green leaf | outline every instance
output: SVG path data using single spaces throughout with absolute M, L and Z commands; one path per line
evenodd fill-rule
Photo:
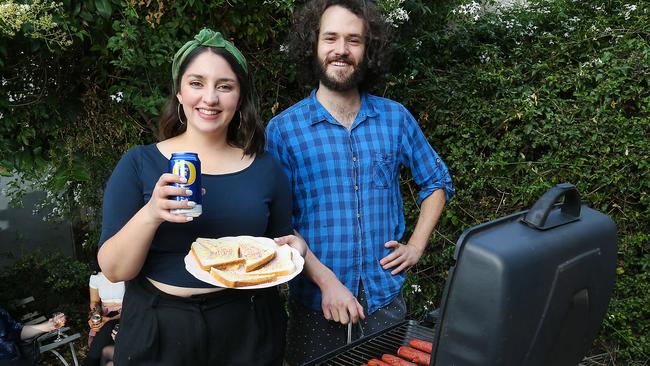
M 89 22 L 93 21 L 94 18 L 93 17 L 88 11 L 84 10 L 80 12 L 79 15 L 82 19 Z
M 98 13 L 104 18 L 109 19 L 112 13 L 112 7 L 109 1 L 107 0 L 95 0 L 94 3 Z
M 90 174 L 86 167 L 81 165 L 82 164 L 75 164 L 72 170 L 72 178 L 73 178 L 78 181 L 88 181 L 90 178 Z

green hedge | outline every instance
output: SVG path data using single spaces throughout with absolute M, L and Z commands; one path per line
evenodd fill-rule
M 380 0 L 395 25 L 397 51 L 389 79 L 376 93 L 402 102 L 418 119 L 428 138 L 450 167 L 458 193 L 444 213 L 426 256 L 409 274 L 405 291 L 412 317 L 421 317 L 438 303 L 458 235 L 475 224 L 528 208 L 547 188 L 564 181 L 575 183 L 584 198 L 614 219 L 619 229 L 618 276 L 613 301 L 593 353 L 609 352 L 611 364 L 644 364 L 650 356 L 650 314 L 649 193 L 650 183 L 649 113 L 650 48 L 648 44 L 650 6 L 615 0 L 531 0 L 526 7 L 503 8 L 464 1 Z M 0 8 L 0 90 L 10 98 L 0 98 L 0 173 L 22 175 L 50 193 L 53 216 L 73 218 L 79 240 L 91 254 L 100 224 L 101 189 L 117 159 L 129 146 L 153 141 L 156 115 L 169 88 L 170 58 L 174 50 L 204 25 L 223 31 L 243 49 L 255 72 L 264 120 L 303 98 L 312 86 L 299 84 L 282 49 L 294 0 L 225 0 L 208 2 L 88 0 L 55 2 L 8 0 Z M 417 211 L 414 198 L 416 188 L 405 174 L 403 184 L 409 228 L 413 226 Z M 18 18 L 9 5 L 21 2 L 31 4 Z M 11 196 L 20 199 L 20 189 L 13 189 Z
M 89 266 L 85 264 L 58 253 L 53 254 L 37 251 L 21 257 L 13 264 L 5 268 L 0 273 L 0 304 L 7 309 L 16 317 L 21 316 L 21 309 L 15 309 L 11 306 L 13 301 L 33 296 L 36 300 L 29 306 L 30 310 L 37 310 L 47 318 L 56 311 L 63 311 L 67 316 L 68 320 L 67 325 L 77 329 L 86 329 L 87 316 L 89 303 L 89 291 L 88 284 L 90 273 Z

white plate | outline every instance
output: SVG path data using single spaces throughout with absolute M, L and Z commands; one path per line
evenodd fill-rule
M 235 287 L 233 289 L 257 289 L 275 286 L 289 281 L 295 277 L 303 270 L 304 264 L 304 259 L 297 250 L 287 245 L 277 245 L 271 238 L 259 237 L 241 236 L 253 239 L 257 242 L 261 244 L 277 250 L 277 254 L 281 255 L 285 252 L 292 251 L 292 259 L 295 266 L 295 270 L 292 274 L 284 276 L 278 276 L 275 281 L 251 286 Z M 228 287 L 220 281 L 215 278 L 207 271 L 202 270 L 190 250 L 184 259 L 186 270 L 196 278 L 204 282 L 220 287 Z M 225 237 L 219 239 L 236 241 L 239 237 Z

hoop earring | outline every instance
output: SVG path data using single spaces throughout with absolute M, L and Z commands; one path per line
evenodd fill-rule
M 180 125 L 185 125 L 185 123 L 182 119 L 180 113 L 180 108 L 181 104 L 179 103 L 177 106 L 177 111 L 179 122 L 182 124 Z

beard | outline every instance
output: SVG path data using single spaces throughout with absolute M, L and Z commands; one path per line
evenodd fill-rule
M 364 80 L 366 68 L 365 62 L 358 64 L 354 63 L 349 57 L 344 56 L 333 59 L 326 60 L 322 62 L 316 57 L 314 58 L 313 67 L 314 74 L 318 80 L 326 87 L 334 91 L 343 92 L 358 88 L 359 84 Z M 327 66 L 330 62 L 340 61 L 345 62 L 353 67 L 353 71 L 345 77 L 342 72 L 334 72 L 336 76 L 332 76 L 327 73 Z

